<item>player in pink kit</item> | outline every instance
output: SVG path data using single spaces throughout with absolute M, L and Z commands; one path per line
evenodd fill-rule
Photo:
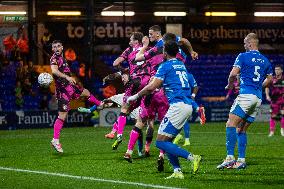
M 129 64 L 129 81 L 125 84 L 126 88 L 125 93 L 123 99 L 123 103 L 121 108 L 121 112 L 116 122 L 113 127 L 112 131 L 104 137 L 108 138 L 114 138 L 115 131 L 117 134 L 117 138 L 112 146 L 113 150 L 116 150 L 122 141 L 122 136 L 124 128 L 126 124 L 126 117 L 129 113 L 140 105 L 141 99 L 129 105 L 126 102 L 127 98 L 133 94 L 139 91 L 145 86 L 147 85 L 150 78 L 150 67 L 144 63 L 146 61 L 138 62 L 134 63 L 134 58 L 135 60 L 136 55 L 142 47 L 142 42 L 143 34 L 139 32 L 133 32 L 131 35 L 129 44 L 130 46 L 114 61 L 113 66 L 119 66 L 123 61 L 127 61 Z
M 158 118 L 158 121 L 162 121 L 167 111 L 168 111 L 169 105 L 167 98 L 164 93 L 163 89 L 158 89 L 160 90 L 157 90 L 153 93 L 147 96 L 143 97 L 140 107 L 139 114 L 137 121 L 130 133 L 130 137 L 129 139 L 127 151 L 124 156 L 124 159 L 131 163 L 132 163 L 132 155 L 135 144 L 140 136 L 141 136 L 142 130 L 146 124 L 148 125 L 146 141 L 145 148 L 145 157 L 150 156 L 150 146 L 152 141 L 154 128 L 153 130 L 154 121 L 156 117 L 157 114 Z
M 277 117 L 278 119 L 280 115 L 281 131 L 281 135 L 284 136 L 284 85 L 283 66 L 281 65 L 276 65 L 275 68 L 275 75 L 273 78 L 273 82 L 269 88 L 265 88 L 266 98 L 271 104 L 271 109 L 270 128 L 270 132 L 268 136 L 270 137 L 274 135 Z
M 58 153 L 63 153 L 62 147 L 59 141 L 61 129 L 62 129 L 64 122 L 70 109 L 70 99 L 77 99 L 81 96 L 87 97 L 89 102 L 93 104 L 99 105 L 103 105 L 103 103 L 95 98 L 88 90 L 77 85 L 75 79 L 71 77 L 70 69 L 65 58 L 63 56 L 63 46 L 61 41 L 55 40 L 52 44 L 52 50 L 54 53 L 50 60 L 51 67 L 52 73 L 54 77 L 56 89 L 56 95 L 58 102 L 58 117 L 54 124 L 54 135 L 51 144 Z

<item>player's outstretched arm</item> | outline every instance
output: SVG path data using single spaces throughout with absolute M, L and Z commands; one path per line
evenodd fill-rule
M 64 78 L 70 82 L 72 84 L 76 84 L 76 80 L 73 78 L 63 73 L 58 70 L 58 66 L 56 65 L 51 65 L 52 74 L 53 74 L 59 77 Z
M 192 46 L 190 42 L 185 38 L 181 38 L 179 41 L 179 44 L 185 46 L 189 52 L 193 60 L 199 59 L 198 58 L 198 53 L 194 51 Z
M 125 59 L 122 57 L 118 57 L 113 63 L 114 68 L 115 67 L 120 65 Z

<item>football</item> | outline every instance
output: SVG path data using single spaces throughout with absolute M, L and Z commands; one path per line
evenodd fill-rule
M 48 73 L 41 73 L 38 77 L 38 82 L 40 86 L 46 87 L 48 86 L 52 83 L 53 79 L 52 75 L 51 75 Z

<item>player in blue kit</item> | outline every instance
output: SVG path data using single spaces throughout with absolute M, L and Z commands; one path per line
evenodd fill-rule
M 156 88 L 163 87 L 169 102 L 170 106 L 166 114 L 159 127 L 156 145 L 159 149 L 163 150 L 167 153 L 169 160 L 172 165 L 174 169 L 174 173 L 166 179 L 175 178 L 183 179 L 184 177 L 180 166 L 178 157 L 182 157 L 188 160 L 193 162 L 193 173 L 197 173 L 200 164 L 201 156 L 192 154 L 176 145 L 172 143 L 173 138 L 178 134 L 183 127 L 184 124 L 192 113 L 192 101 L 191 97 L 190 86 L 188 82 L 188 73 L 184 64 L 180 61 L 176 59 L 176 55 L 179 51 L 177 43 L 173 41 L 169 41 L 164 44 L 163 53 L 167 61 L 163 62 L 159 67 L 157 72 L 155 75 L 153 80 L 138 93 L 128 98 L 128 102 L 132 102 L 145 95 L 149 94 L 155 90 Z
M 244 47 L 247 52 L 240 53 L 236 59 L 228 79 L 228 84 L 225 89 L 229 89 L 233 88 L 235 78 L 240 73 L 240 91 L 231 108 L 226 126 L 226 140 L 227 156 L 223 163 L 217 166 L 218 169 L 231 168 L 243 169 L 246 168 L 245 156 L 247 143 L 247 136 L 246 131 L 250 124 L 253 123 L 257 112 L 262 102 L 262 88 L 268 86 L 272 80 L 272 70 L 271 65 L 268 59 L 258 51 L 258 47 L 259 41 L 257 35 L 254 33 L 249 33 L 244 40 Z M 235 146 L 238 141 L 238 161 L 235 160 L 234 153 Z
M 199 108 L 205 108 L 203 107 L 199 107 L 197 103 L 194 100 L 196 95 L 198 91 L 198 86 L 196 81 L 194 77 L 190 72 L 188 75 L 188 81 L 191 89 L 191 93 L 192 103 L 193 112 L 198 112 Z M 184 131 L 184 137 L 185 139 L 183 147 L 184 146 L 189 146 L 190 144 L 189 138 L 190 136 L 190 125 L 188 121 L 186 121 L 186 122 L 183 129 Z M 183 136 L 180 134 L 179 133 L 173 141 L 174 144 L 178 144 L 181 139 L 182 141 Z M 204 117 L 205 119 L 205 116 Z

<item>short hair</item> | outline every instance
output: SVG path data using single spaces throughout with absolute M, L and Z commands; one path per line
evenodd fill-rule
M 154 25 L 150 27 L 149 30 L 152 30 L 156 32 L 161 32 L 161 27 L 158 25 Z
M 176 57 L 176 55 L 179 51 L 179 49 L 178 44 L 174 41 L 168 41 L 164 43 L 164 52 L 166 52 L 169 56 L 174 57 Z
M 163 36 L 163 40 L 166 41 L 176 41 L 176 35 L 172 33 L 165 33 Z
M 282 71 L 283 69 L 283 65 L 279 64 L 277 64 L 276 66 L 275 64 L 275 69 L 276 67 L 281 68 Z
M 139 32 L 134 32 L 130 35 L 134 37 L 132 38 L 135 40 L 137 40 L 141 43 L 142 43 L 143 33 Z
M 252 42 L 256 43 L 257 46 L 259 42 L 258 35 L 255 33 L 249 33 L 246 37 L 248 41 L 251 41 L 249 42 L 254 41 Z
M 56 44 L 57 43 L 63 44 L 62 41 L 58 40 L 54 40 L 52 43 L 52 45 Z

